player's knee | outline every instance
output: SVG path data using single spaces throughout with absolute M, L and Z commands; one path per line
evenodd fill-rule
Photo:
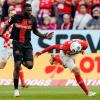
M 29 69 L 32 69 L 33 67 L 33 61 L 27 61 L 25 62 L 24 62 L 26 67 Z
M 75 72 L 75 75 L 79 75 L 80 73 L 80 71 L 79 70 Z
M 27 66 L 28 69 L 32 69 L 33 68 L 33 64 L 31 64 Z
M 75 75 L 79 75 L 80 73 L 80 72 L 79 68 L 75 67 L 72 71 Z
M 20 65 L 18 64 L 16 64 L 15 67 L 16 70 L 20 69 Z

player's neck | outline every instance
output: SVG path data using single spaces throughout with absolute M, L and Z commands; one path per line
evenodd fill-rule
M 24 13 L 25 17 L 28 18 L 31 16 L 32 15 L 30 15 L 26 13 Z

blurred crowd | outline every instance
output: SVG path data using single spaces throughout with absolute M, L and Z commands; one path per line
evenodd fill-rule
M 96 29 L 100 29 L 100 0 L 0 0 L 0 16 L 1 22 L 5 21 L 8 17 L 9 13 L 9 8 L 12 6 L 15 10 L 17 15 L 23 12 L 23 6 L 26 2 L 31 4 L 32 6 L 32 15 L 36 17 L 38 25 L 38 28 L 44 30 L 63 30 L 76 30 L 91 29 L 95 30 Z

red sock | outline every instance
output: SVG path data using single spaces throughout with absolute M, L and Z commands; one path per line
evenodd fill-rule
M 75 77 L 77 82 L 86 94 L 87 95 L 88 94 L 88 90 L 83 80 L 80 75 L 76 75 Z
M 20 68 L 19 76 L 21 83 L 21 85 L 24 85 L 25 81 L 24 83 L 24 74 L 21 66 Z

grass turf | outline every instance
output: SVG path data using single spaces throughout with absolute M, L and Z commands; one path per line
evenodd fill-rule
M 89 89 L 94 91 L 98 93 L 97 94 L 95 97 L 90 97 L 86 96 L 82 90 L 78 87 L 37 87 L 39 86 L 30 87 L 26 89 L 20 88 L 20 90 L 21 96 L 19 97 L 14 97 L 13 94 L 13 87 L 11 86 L 0 86 L 0 100 L 99 100 L 100 98 L 100 87 L 88 87 Z

